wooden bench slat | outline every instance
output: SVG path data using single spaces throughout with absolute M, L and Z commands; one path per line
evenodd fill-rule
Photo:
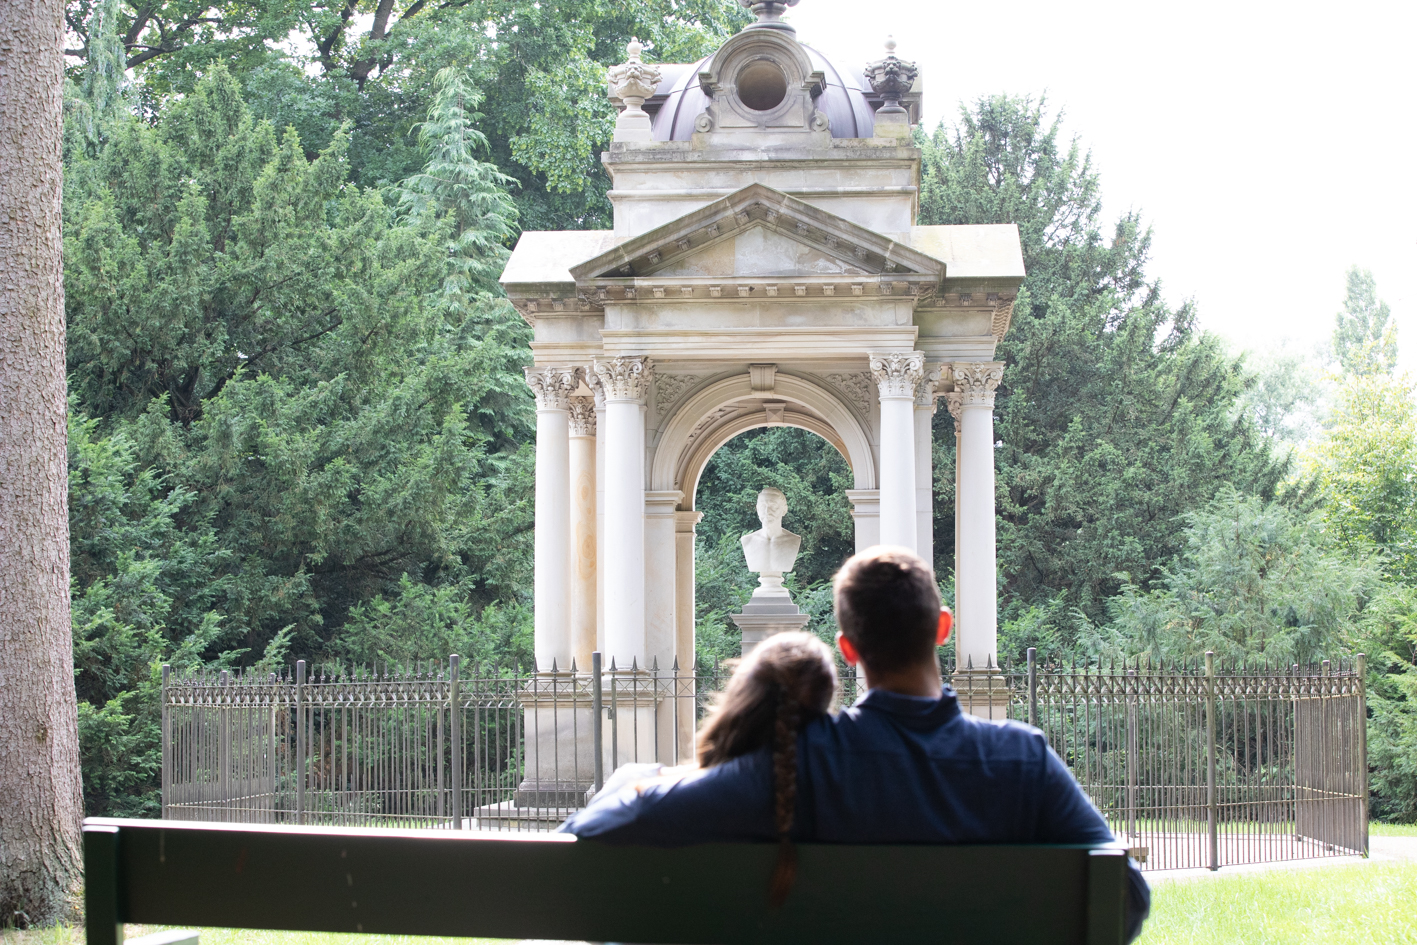
M 85 826 L 90 926 L 88 945 L 119 945 L 118 932 L 105 936 L 101 922 L 366 933 L 664 943 L 668 945 L 790 945 L 794 943 L 1046 942 L 1061 945 L 1114 945 L 1121 942 L 1126 853 L 1119 847 L 1049 846 L 896 846 L 800 844 L 797 883 L 782 909 L 770 909 L 766 890 L 777 852 L 772 844 L 717 844 L 670 849 L 610 846 L 563 836 L 94 820 Z

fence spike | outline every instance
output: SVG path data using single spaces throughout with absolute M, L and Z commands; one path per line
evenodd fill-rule
M 631 673 L 638 673 L 637 656 L 632 656 L 632 660 Z
M 659 671 L 658 660 L 657 654 L 653 659 L 652 672 L 656 673 Z
M 676 654 L 673 660 L 672 671 L 677 674 L 679 671 L 679 663 L 678 658 Z
M 577 671 L 577 664 L 575 659 L 573 655 L 571 664 L 570 671 L 574 675 Z
M 617 671 L 616 662 L 615 657 L 612 655 L 610 666 L 610 672 L 613 673 Z

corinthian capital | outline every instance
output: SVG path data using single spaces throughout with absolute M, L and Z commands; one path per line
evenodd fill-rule
M 583 369 L 578 367 L 552 366 L 535 366 L 524 369 L 526 380 L 535 395 L 538 409 L 568 409 L 570 395 L 577 389 L 583 376 Z
M 957 436 L 961 433 L 962 407 L 962 393 L 958 391 L 943 394 L 947 409 L 953 419 L 955 428 L 955 432 Z
M 583 396 L 579 395 L 569 397 L 570 436 L 596 436 L 595 398 L 591 396 Z
M 934 411 L 936 399 L 940 394 L 939 388 L 947 369 L 943 366 L 937 366 L 932 368 L 928 367 L 924 370 L 921 379 L 917 384 L 915 390 L 915 407 L 920 408 L 928 408 Z
M 1004 364 L 1000 362 L 956 362 L 951 365 L 954 378 L 956 391 L 960 394 L 962 407 L 977 406 L 993 406 L 995 399 L 995 392 L 1003 376 Z
M 652 360 L 642 356 L 628 356 L 594 361 L 594 371 L 603 387 L 607 400 L 629 400 L 643 403 L 646 399 L 652 374 Z
M 878 355 L 871 355 L 869 365 L 878 386 L 878 393 L 881 398 L 907 398 L 913 400 L 916 394 L 916 388 L 924 376 L 924 355 L 920 352 L 910 352 Z

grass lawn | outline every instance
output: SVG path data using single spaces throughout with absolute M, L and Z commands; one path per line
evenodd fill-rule
M 1153 913 L 1139 942 L 1145 945 L 1296 945 L 1300 943 L 1333 943 L 1339 945 L 1417 945 L 1417 862 L 1342 866 L 1171 881 L 1153 887 Z
M 1370 836 L 1384 836 L 1417 837 L 1417 824 L 1389 824 L 1372 822 L 1369 829 Z

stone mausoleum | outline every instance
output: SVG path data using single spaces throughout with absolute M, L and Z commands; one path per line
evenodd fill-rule
M 985 674 L 997 655 L 992 407 L 1004 365 L 993 360 L 1024 273 L 1018 232 L 1013 225 L 916 226 L 922 154 L 909 140 L 922 100 L 918 70 L 893 52 L 874 62 L 829 61 L 779 18 L 797 0 L 743 1 L 759 19 L 697 64 L 646 63 L 631 42 L 626 63 L 609 70 L 607 93 L 620 112 L 604 164 L 612 180 L 613 230 L 523 232 L 501 279 L 507 295 L 534 329 L 534 365 L 525 372 L 537 400 L 535 547 L 535 651 L 540 671 L 589 670 L 592 650 L 622 670 L 694 663 L 695 486 L 708 460 L 728 439 L 757 426 L 791 425 L 815 432 L 849 462 L 857 550 L 879 544 L 908 546 L 932 562 L 932 415 L 942 399 L 954 418 L 957 443 L 957 648 L 960 663 Z M 619 754 L 668 761 L 691 752 L 693 712 L 678 713 L 652 690 L 634 702 L 636 738 L 620 738 Z M 524 785 L 529 804 L 585 789 L 585 746 L 571 750 L 563 733 L 557 743 L 535 739 L 540 783 Z

